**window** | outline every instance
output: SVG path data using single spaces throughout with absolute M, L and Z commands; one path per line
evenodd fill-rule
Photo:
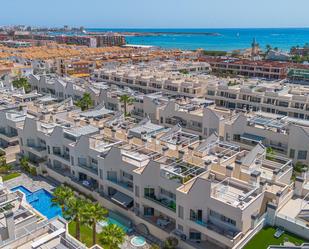
M 61 153 L 60 147 L 53 147 L 53 154 L 60 155 Z
M 194 220 L 193 221 L 197 219 L 197 215 L 195 211 L 191 209 L 190 210 L 190 220 Z
M 225 216 L 216 212 L 217 211 L 210 210 L 210 216 L 211 216 L 222 221 L 226 223 L 228 223 L 234 226 L 236 226 L 236 221 Z
M 228 133 L 226 133 L 226 141 L 230 141 L 230 137 Z
M 184 208 L 180 205 L 178 205 L 178 217 L 182 219 L 184 218 Z
M 290 149 L 290 153 L 289 157 L 293 159 L 294 159 L 295 155 L 295 150 L 294 149 Z
M 111 181 L 117 181 L 117 172 L 113 171 L 108 171 L 107 174 L 107 179 Z
M 201 233 L 199 232 L 190 232 L 190 239 L 193 240 L 201 240 Z
M 27 141 L 27 146 L 32 147 L 36 146 L 35 145 L 35 140 L 31 138 L 28 138 Z
M 135 195 L 136 197 L 140 197 L 139 190 L 139 186 L 135 185 Z
M 207 128 L 204 128 L 204 135 L 207 136 Z
M 132 181 L 133 181 L 133 175 L 130 174 L 123 171 L 122 173 L 123 177 L 124 177 Z
M 209 136 L 218 131 L 217 130 L 216 128 L 209 128 Z
M 64 138 L 65 138 L 72 141 L 76 141 L 76 137 L 74 137 L 74 136 L 67 133 L 64 133 Z
M 171 199 L 176 200 L 176 195 L 173 193 L 169 191 L 162 188 L 160 188 L 160 193 L 165 196 Z
M 99 169 L 99 173 L 100 179 L 103 179 L 103 173 L 102 169 Z
M 79 156 L 78 161 L 78 165 L 83 166 L 87 166 L 87 159 L 85 158 L 80 158 Z
M 183 226 L 179 224 L 178 225 L 178 230 L 183 231 Z
M 95 165 L 98 165 L 98 161 L 96 159 L 92 158 L 91 159 L 91 163 Z
M 155 195 L 154 189 L 152 188 L 144 188 L 144 195 L 148 197 L 154 197 Z
M 144 207 L 144 215 L 147 216 L 153 216 L 154 214 L 154 209 L 149 207 Z
M 298 154 L 297 159 L 302 160 L 306 160 L 307 158 L 307 151 L 300 151 L 302 150 L 298 151 Z

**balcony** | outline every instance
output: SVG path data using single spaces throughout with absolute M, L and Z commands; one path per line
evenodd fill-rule
M 46 151 L 46 147 L 37 146 L 33 146 L 29 145 L 27 146 L 38 152 Z
M 132 192 L 133 192 L 133 183 L 121 181 L 116 180 L 118 179 L 112 179 L 114 178 L 107 177 L 107 180 L 115 184 Z
M 45 147 L 37 146 L 26 145 L 28 146 L 24 148 L 28 151 L 28 152 L 32 154 L 36 157 L 41 159 L 45 159 L 47 155 L 47 151 Z
M 64 176 L 72 178 L 71 177 L 72 175 L 71 176 L 71 172 L 69 168 L 63 167 L 59 165 L 54 165 L 53 167 L 50 163 L 46 163 L 46 166 L 50 169 Z
M 233 231 L 229 229 L 226 227 L 216 225 L 210 221 L 206 221 L 194 219 L 195 218 L 190 217 L 190 220 L 196 224 L 211 231 L 221 235 L 229 239 L 229 240 L 233 240 L 239 233 L 238 231 Z
M 53 154 L 58 157 L 67 161 L 70 162 L 70 155 L 68 154 L 63 154 L 56 152 L 53 153 Z
M 172 212 L 176 212 L 176 203 L 175 201 L 171 201 L 167 199 L 164 198 L 160 199 L 155 196 L 150 196 L 144 195 L 144 198 L 154 202 L 172 211 Z
M 88 166 L 87 164 L 83 164 L 79 162 L 78 165 L 80 167 L 96 175 L 98 175 L 98 169 L 94 167 Z
M 6 132 L 4 129 L 0 129 L 0 134 L 1 134 L 9 138 L 17 137 L 18 134 L 16 133 Z
M 98 185 L 96 182 L 92 182 L 86 181 L 90 184 L 85 184 L 85 181 L 82 181 L 76 178 L 72 177 L 71 176 L 71 180 L 84 188 L 91 191 L 95 191 L 95 192 L 99 193 L 99 190 Z
M 175 230 L 176 226 L 175 221 L 172 219 L 165 217 L 167 218 L 162 218 L 162 216 L 151 216 L 137 215 L 146 221 L 157 227 L 166 232 L 169 234 L 173 231 Z
M 0 129 L 0 137 L 5 140 L 5 141 L 10 142 L 18 141 L 18 135 L 15 133 L 9 133 L 2 129 Z

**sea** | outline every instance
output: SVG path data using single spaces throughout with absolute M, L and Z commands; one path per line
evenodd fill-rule
M 201 48 L 207 50 L 230 51 L 238 49 L 242 49 L 250 47 L 254 38 L 261 48 L 265 49 L 266 45 L 271 45 L 272 48 L 278 48 L 284 51 L 289 51 L 292 46 L 303 46 L 307 43 L 309 43 L 309 28 L 253 28 L 241 29 L 237 28 L 223 29 L 99 29 L 89 28 L 85 31 L 94 32 L 106 31 L 117 32 L 126 32 L 151 33 L 155 35 L 127 36 L 126 39 L 128 44 L 145 45 L 149 45 L 169 49 L 195 50 Z

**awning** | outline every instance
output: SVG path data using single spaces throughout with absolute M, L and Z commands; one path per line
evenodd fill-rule
M 253 134 L 245 133 L 241 135 L 240 138 L 245 140 L 257 142 L 257 143 L 262 141 L 266 138 L 264 137 L 255 135 Z
M 112 197 L 111 199 L 121 205 L 125 207 L 127 207 L 133 202 L 133 198 L 132 198 L 129 196 L 120 192 L 116 192 Z

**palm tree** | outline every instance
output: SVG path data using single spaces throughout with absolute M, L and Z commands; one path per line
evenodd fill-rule
M 20 164 L 22 168 L 23 169 L 28 172 L 30 168 L 29 164 L 29 160 L 28 157 L 24 156 L 20 159 Z
M 124 104 L 124 113 L 126 117 L 127 115 L 127 105 L 133 102 L 133 98 L 128 95 L 122 95 L 120 98 L 120 102 Z
M 0 167 L 3 167 L 7 165 L 6 162 L 6 158 L 4 155 L 0 157 Z
M 93 105 L 93 101 L 92 101 L 90 93 L 84 93 L 82 98 L 78 101 L 76 105 L 80 107 L 83 110 L 81 111 L 87 110 Z
M 173 237 L 168 237 L 164 242 L 163 249 L 175 249 L 177 247 L 178 243 L 178 242 L 177 238 Z
M 58 205 L 61 207 L 62 213 L 63 214 L 64 214 L 66 205 L 68 201 L 70 198 L 74 197 L 74 194 L 72 189 L 66 186 L 60 185 L 62 186 L 58 186 L 53 193 L 53 197 L 54 196 L 52 200 L 53 205 Z
M 266 47 L 266 54 L 272 49 L 271 45 L 267 44 Z
M 152 244 L 150 248 L 151 249 L 160 249 L 160 246 L 156 244 Z
M 275 156 L 275 152 L 274 152 L 273 148 L 269 147 L 267 147 L 266 152 L 266 159 L 271 160 L 273 160 Z
M 64 212 L 66 216 L 70 217 L 75 223 L 76 226 L 75 231 L 76 229 L 76 234 L 75 236 L 77 240 L 80 240 L 80 229 L 81 223 L 85 223 L 85 213 L 86 215 L 85 206 L 86 202 L 84 199 L 73 197 L 72 197 L 68 199 L 66 203 L 66 207 Z
M 93 237 L 93 245 L 97 244 L 96 243 L 96 236 L 97 232 L 96 229 L 96 225 L 97 221 L 105 220 L 108 213 L 108 211 L 99 204 L 97 203 L 94 204 L 88 201 L 85 207 L 86 212 L 85 217 L 86 215 L 85 219 L 90 226 L 92 226 L 93 233 L 92 231 Z
M 124 230 L 120 227 L 114 224 L 109 224 L 103 228 L 101 233 L 100 234 L 100 242 L 104 245 L 105 245 L 109 248 L 119 248 L 119 245 L 123 243 L 125 239 L 125 234 Z
M 13 86 L 17 88 L 24 88 L 24 89 L 26 93 L 31 91 L 31 86 L 28 81 L 27 78 L 20 77 L 22 78 L 17 79 L 12 82 Z

